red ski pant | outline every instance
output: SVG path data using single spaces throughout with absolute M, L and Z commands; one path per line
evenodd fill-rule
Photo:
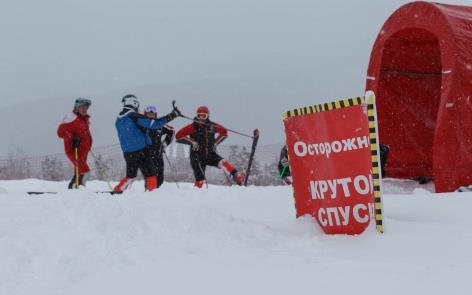
M 87 159 L 89 151 L 88 150 L 84 150 L 78 149 L 78 159 L 76 160 L 75 150 L 73 149 L 71 150 L 66 151 L 66 154 L 68 158 L 72 163 L 74 167 L 74 173 L 75 171 L 75 167 L 78 167 L 79 173 L 80 174 L 89 173 L 90 169 L 87 163 Z

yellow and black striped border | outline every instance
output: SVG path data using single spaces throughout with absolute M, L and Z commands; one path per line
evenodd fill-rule
M 377 123 L 377 118 L 375 104 L 375 95 L 372 93 L 367 93 L 367 98 L 363 96 L 346 99 L 305 107 L 294 109 L 283 113 L 282 116 L 284 120 L 293 117 L 333 110 L 334 109 L 339 109 L 362 104 L 367 100 L 367 104 L 369 127 L 369 133 L 371 148 L 371 153 L 372 169 L 374 188 L 374 198 L 376 230 L 380 233 L 384 233 L 383 221 L 382 204 L 381 173 L 379 155 L 379 149 L 377 132 L 378 128 Z
M 379 156 L 379 149 L 377 132 L 378 128 L 377 123 L 377 118 L 375 104 L 375 95 L 372 93 L 367 93 L 367 105 L 369 126 L 370 142 L 371 146 L 372 166 L 372 172 L 374 187 L 374 198 L 375 214 L 376 230 L 380 233 L 384 233 L 383 220 L 382 206 L 381 179 L 381 172 Z
M 292 117 L 327 111 L 335 109 L 339 109 L 352 106 L 359 105 L 365 102 L 365 97 L 354 97 L 350 98 L 321 104 L 315 105 L 294 109 L 283 113 L 282 116 L 284 120 Z

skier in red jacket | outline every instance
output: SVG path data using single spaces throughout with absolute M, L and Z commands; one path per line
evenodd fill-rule
M 195 186 L 199 188 L 203 186 L 205 178 L 205 172 L 206 166 L 213 166 L 224 170 L 231 175 L 233 179 L 238 185 L 242 185 L 245 178 L 245 174 L 237 170 L 227 161 L 217 154 L 216 148 L 227 136 L 227 129 L 216 123 L 209 120 L 209 109 L 205 106 L 200 106 L 197 110 L 197 115 L 194 119 L 193 123 L 186 126 L 177 132 L 176 137 L 176 141 L 180 143 L 191 145 L 190 161 L 195 177 Z
M 68 187 L 70 189 L 77 188 L 77 171 L 78 175 L 79 185 L 85 185 L 84 174 L 90 171 L 89 167 L 87 164 L 87 157 L 92 145 L 92 138 L 89 127 L 89 119 L 88 110 L 91 104 L 90 99 L 78 98 L 75 102 L 73 111 L 64 118 L 57 131 L 58 136 L 64 140 L 65 153 L 74 166 L 74 176 L 71 180 Z M 75 152 L 77 149 L 77 156 Z

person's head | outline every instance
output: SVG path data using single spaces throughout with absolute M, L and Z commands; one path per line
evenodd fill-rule
M 75 100 L 74 107 L 74 112 L 79 114 L 83 116 L 87 115 L 89 107 L 91 106 L 91 100 L 89 99 L 82 98 L 78 98 Z
M 205 121 L 205 120 L 209 119 L 209 111 L 208 107 L 204 106 L 199 106 L 201 107 L 198 107 L 196 114 L 197 119 L 201 121 Z
M 154 106 L 148 106 L 145 108 L 144 115 L 151 119 L 156 119 L 157 115 L 157 108 Z
M 128 95 L 123 96 L 122 100 L 123 106 L 124 107 L 130 108 L 136 111 L 136 113 L 139 109 L 140 104 L 138 99 L 135 95 L 131 94 L 126 94 Z

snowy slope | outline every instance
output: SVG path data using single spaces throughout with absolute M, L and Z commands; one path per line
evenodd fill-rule
M 90 182 L 87 189 L 77 192 L 63 190 L 65 183 L 26 180 L 22 181 L 0 181 L 0 240 L 0 294 L 303 294 L 471 294 L 472 256 L 472 223 L 469 214 L 472 203 L 472 193 L 437 195 L 430 193 L 431 186 L 419 188 L 414 183 L 391 181 L 385 183 L 386 194 L 384 198 L 386 233 L 380 236 L 372 229 L 360 236 L 324 236 L 310 218 L 296 219 L 291 189 L 287 187 L 252 187 L 248 188 L 211 186 L 208 190 L 197 190 L 184 183 L 179 190 L 173 183 L 167 183 L 158 191 L 144 194 L 141 182 L 130 191 L 120 196 L 98 195 L 89 192 L 108 188 L 104 182 Z M 26 190 L 61 190 L 59 195 L 26 196 Z

